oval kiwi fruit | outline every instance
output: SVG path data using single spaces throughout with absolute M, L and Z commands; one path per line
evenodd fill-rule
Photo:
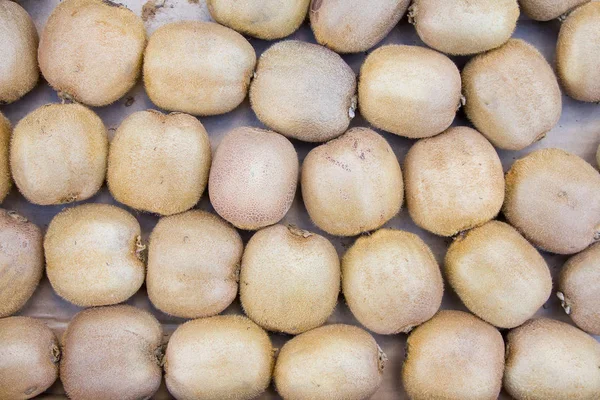
M 240 127 L 231 131 L 223 138 L 216 151 L 211 168 L 209 180 L 209 194 L 211 203 L 219 215 L 240 229 L 254 230 L 276 223 L 282 219 L 291 207 L 297 187 L 299 163 L 297 154 L 291 142 L 284 137 L 274 132 L 250 127 Z
M 583 250 L 594 242 L 600 240 L 600 174 L 589 164 L 577 156 L 560 149 L 540 149 L 515 162 L 506 175 L 506 195 L 503 212 L 510 224 L 517 228 L 527 239 L 537 246 L 549 252 L 561 254 L 573 254 Z
M 459 70 L 449 58 L 442 54 L 424 47 L 400 45 L 385 45 L 369 54 L 360 69 L 358 93 L 360 112 L 369 123 L 378 128 L 398 135 L 413 138 L 429 137 L 439 134 L 452 124 L 461 101 L 461 79 Z
M 11 136 L 11 131 L 12 131 L 10 122 L 0 111 L 0 202 L 1 204 L 10 191 L 12 184 L 10 169 L 9 152 Z
M 56 293 L 70 302 L 82 307 L 116 304 L 126 300 L 138 291 L 144 280 L 145 270 L 141 254 L 145 246 L 141 245 L 140 226 L 137 220 L 125 210 L 106 204 L 84 204 L 61 212 L 53 218 L 48 228 L 44 241 L 44 248 L 46 260 L 46 272 L 52 286 Z
M 561 91 L 551 66 L 537 49 L 523 40 L 510 39 L 507 43 L 496 49 L 477 56 L 469 61 L 462 72 L 463 92 L 466 99 L 465 112 L 475 127 L 498 148 L 510 150 L 520 150 L 543 138 L 557 123 L 561 115 L 562 107 Z
M 319 228 L 330 234 L 340 236 L 352 236 L 379 228 L 398 213 L 402 205 L 404 192 L 402 173 L 399 163 L 391 147 L 383 137 L 369 128 L 352 128 L 341 137 L 313 149 L 306 157 L 302 166 L 301 185 L 303 199 L 310 218 Z
M 547 21 L 558 18 L 569 12 L 571 10 L 581 5 L 589 2 L 591 0 L 519 0 L 520 6 L 524 13 L 531 18 L 538 21 Z
M 541 318 L 531 320 L 520 327 L 508 332 L 507 343 L 506 364 L 504 378 L 504 388 L 516 400 L 596 400 L 600 391 L 600 344 L 592 337 L 572 326 L 555 320 Z
M 227 315 L 193 320 L 179 326 L 171 337 L 167 346 L 165 358 L 165 379 L 168 390 L 177 400 L 190 399 L 205 400 L 220 399 L 247 400 L 256 398 L 269 386 L 274 360 L 274 350 L 266 332 L 247 318 L 239 315 Z
M 93 308 L 79 312 L 70 322 L 62 338 L 63 353 L 60 365 L 60 377 L 68 397 L 73 400 L 95 399 L 100 400 L 120 399 L 127 400 L 150 399 L 160 386 L 162 375 L 162 329 L 160 324 L 149 312 L 127 305 Z
M 184 318 L 197 318 L 215 315 L 226 309 L 235 299 L 238 289 L 238 277 L 243 249 L 242 240 L 236 230 L 219 217 L 204 211 L 195 210 L 180 214 L 161 218 L 150 235 L 146 284 L 149 298 L 155 307 L 168 314 Z
M 240 299 L 242 307 L 249 318 L 267 330 L 297 334 L 322 325 L 332 313 L 336 305 L 340 289 L 340 262 L 336 251 L 332 244 L 324 237 L 292 226 L 275 225 L 261 230 L 254 234 L 247 245 L 243 255 L 240 273 Z
M 427 322 L 416 328 L 409 336 L 407 342 L 406 357 L 402 372 L 402 378 L 405 389 L 412 400 L 424 400 L 435 399 L 444 400 L 497 399 L 501 391 L 504 362 L 504 344 L 502 336 L 498 330 L 474 316 L 465 312 L 449 310 L 442 310 Z
M 445 255 L 445 274 L 451 286 L 469 310 L 484 320 L 500 328 L 513 328 L 520 325 L 532 317 L 549 298 L 552 290 L 552 280 L 550 271 L 544 259 L 534 247 L 513 228 L 509 225 L 498 221 L 490 221 L 455 238 Z
M 54 383 L 58 376 L 58 364 L 60 357 L 60 351 L 58 341 L 53 332 L 40 320 L 27 317 L 11 317 L 0 319 L 0 371 L 0 399 L 29 399 L 37 396 L 42 393 Z
M 12 175 L 18 189 L 30 203 L 42 205 L 61 204 L 88 199 L 97 193 L 105 180 L 108 151 L 107 131 L 101 119 L 91 110 L 79 104 L 48 104 L 31 112 L 16 125 L 11 139 L 10 159 Z
M 259 120 L 268 127 L 288 137 L 308 142 L 323 142 L 339 136 L 345 132 L 352 118 L 356 107 L 356 76 L 352 70 L 339 55 L 328 49 L 318 45 L 292 40 L 275 43 L 261 55 L 250 89 L 250 100 L 252 108 Z
M 116 200 L 133 208 L 162 215 L 176 214 L 192 208 L 200 199 L 207 185 L 211 159 L 211 147 L 208 135 L 202 124 L 194 117 L 186 114 L 176 113 L 166 115 L 154 110 L 148 110 L 130 114 L 119 126 L 111 143 L 108 161 L 107 183 L 111 193 Z
M 142 19 L 124 6 L 108 0 L 63 0 L 52 12 L 41 35 L 38 53 L 40 68 L 44 77 L 62 98 L 74 100 L 92 106 L 102 106 L 110 104 L 121 98 L 134 86 L 141 72 L 143 51 L 146 43 L 145 29 Z

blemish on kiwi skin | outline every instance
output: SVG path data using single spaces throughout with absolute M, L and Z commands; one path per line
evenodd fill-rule
M 568 300 L 564 295 L 562 292 L 558 291 L 556 294 L 556 295 L 559 299 L 561 301 L 561 305 L 567 315 L 570 315 L 571 313 L 571 307 Z
M 378 356 L 378 368 L 380 372 L 383 372 L 385 368 L 388 358 L 381 348 L 377 344 Z
M 51 360 L 54 364 L 58 364 L 61 358 L 61 351 L 59 347 L 57 345 L 53 344 L 51 347 Z
M 166 361 L 166 356 L 165 352 L 166 348 L 166 344 L 162 344 L 156 348 L 153 355 L 156 362 L 158 366 L 162 367 L 165 365 Z
M 349 118 L 351 119 L 355 118 L 356 114 L 356 110 L 358 106 L 358 99 L 356 95 L 354 95 L 351 99 L 351 103 L 348 112 Z
M 32 386 L 25 390 L 24 394 L 27 396 L 29 396 L 34 393 L 37 389 L 37 387 L 36 386 Z
M 121 4 L 117 3 L 110 0 L 102 0 L 103 3 L 109 6 L 114 7 L 125 7 Z
M 293 224 L 289 224 L 287 227 L 290 232 L 291 233 L 296 236 L 298 236 L 304 238 L 308 238 L 314 235 L 310 232 L 302 229 Z
M 19 214 L 15 211 L 12 210 L 7 212 L 8 216 L 21 223 L 24 223 L 28 222 L 27 218 L 24 217 Z
M 408 21 L 411 24 L 416 26 L 417 7 L 416 4 L 412 4 L 408 9 L 407 15 Z
M 135 254 L 138 259 L 143 262 L 145 260 L 144 253 L 145 249 L 146 251 L 146 247 L 147 246 L 142 243 L 141 236 L 138 235 L 136 238 L 135 245 L 136 249 L 135 250 Z
M 311 3 L 311 12 L 317 13 L 321 6 L 322 6 L 323 0 L 313 0 Z

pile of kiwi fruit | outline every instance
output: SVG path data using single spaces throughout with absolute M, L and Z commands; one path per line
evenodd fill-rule
M 179 15 L 148 34 L 143 16 L 112 0 L 62 0 L 51 10 L 34 2 L 0 0 L 0 400 L 27 399 L 46 394 L 78 400 L 151 399 L 241 400 L 281 398 L 285 400 L 353 400 L 399 398 L 415 400 L 491 400 L 508 396 L 517 400 L 600 400 L 600 0 L 200 0 L 212 20 Z M 552 37 L 544 39 L 514 31 L 521 24 Z M 169 9 L 169 1 L 150 1 L 154 7 Z M 560 137 L 562 123 L 576 127 Z

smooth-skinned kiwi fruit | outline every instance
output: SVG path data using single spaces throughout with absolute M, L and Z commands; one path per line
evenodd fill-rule
M 9 152 L 12 128 L 9 120 L 0 112 L 0 205 L 8 194 L 12 186 L 12 182 L 10 170 Z
M 560 149 L 550 148 L 535 151 L 514 163 L 506 175 L 506 195 L 503 212 L 509 223 L 519 230 L 527 239 L 537 246 L 549 252 L 560 254 L 573 254 L 581 251 L 594 242 L 600 240 L 600 175 L 597 170 L 580 157 Z
M 16 125 L 11 139 L 10 158 L 12 176 L 18 189 L 29 202 L 40 205 L 53 205 L 85 200 L 95 195 L 104 183 L 107 168 L 108 146 L 107 130 L 99 116 L 87 107 L 79 104 L 47 104 L 31 112 Z
M 274 381 L 277 392 L 285 400 L 361 400 L 370 398 L 378 389 L 382 381 L 387 358 L 372 336 L 367 332 L 355 326 L 337 324 L 324 326 L 304 333 L 293 338 L 284 345 L 278 356 L 274 372 Z
M 427 322 L 416 328 L 409 336 L 407 342 L 406 357 L 402 371 L 402 378 L 405 389 L 412 400 L 496 400 L 501 392 L 505 350 L 502 334 L 492 326 L 472 315 L 464 312 L 451 310 L 442 310 Z
M 532 19 L 539 21 L 549 21 L 553 19 L 557 19 L 568 13 L 570 11 L 583 4 L 590 2 L 590 0 L 519 0 L 520 6 L 523 12 Z

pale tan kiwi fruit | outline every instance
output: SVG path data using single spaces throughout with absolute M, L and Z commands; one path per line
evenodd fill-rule
M 547 21 L 558 18 L 579 6 L 590 1 L 591 0 L 519 0 L 520 6 L 523 12 L 532 19 L 540 21 Z
M 466 127 L 454 127 L 435 137 L 423 139 L 414 144 L 409 151 L 404 161 L 404 174 L 406 189 L 407 208 L 413 221 L 422 228 L 441 236 L 453 236 L 460 232 L 482 224 L 494 218 L 502 207 L 505 189 L 503 168 L 499 156 L 491 144 L 476 130 Z
M 150 235 L 146 284 L 149 298 L 155 307 L 168 314 L 184 318 L 197 318 L 215 315 L 226 309 L 235 299 L 238 289 L 238 277 L 243 249 L 243 244 L 239 234 L 232 226 L 217 216 L 204 211 L 195 210 L 177 215 L 161 218 Z
M 561 115 L 562 107 L 561 91 L 551 66 L 536 48 L 521 39 L 510 39 L 507 43 L 500 47 L 471 59 L 462 71 L 463 93 L 466 99 L 465 111 L 467 116 L 478 130 L 484 135 L 498 148 L 510 150 L 520 150 L 543 138 L 557 123 Z
M 207 132 L 199 120 L 191 115 L 176 113 L 166 115 L 154 110 L 135 112 L 127 117 L 118 128 L 110 145 L 108 161 L 107 183 L 111 193 L 116 200 L 132 208 L 162 215 L 176 214 L 192 208 L 200 199 L 207 185 L 211 159 L 211 147 Z
M 450 246 L 445 257 L 445 274 L 451 286 L 469 310 L 484 320 L 500 328 L 513 328 L 522 324 L 533 316 L 550 297 L 552 289 L 552 280 L 550 271 L 544 259 L 535 248 L 510 225 L 497 221 L 492 221 L 458 236 Z
M 442 310 L 427 322 L 415 329 L 407 339 L 406 357 L 402 371 L 402 378 L 405 389 L 411 400 L 485 400 L 497 400 L 501 389 L 504 364 L 504 344 L 502 336 L 497 329 L 474 316 L 465 312 L 450 310 Z
M 291 142 L 281 135 L 274 132 L 250 127 L 241 127 L 232 130 L 223 138 L 216 151 L 211 168 L 209 180 L 209 193 L 211 204 L 220 216 L 240 229 L 255 230 L 276 223 L 282 219 L 291 207 L 296 192 L 299 166 L 298 156 Z
M 289 340 L 283 347 L 278 356 L 274 372 L 274 381 L 277 391 L 284 400 L 360 400 L 370 398 L 378 389 L 381 383 L 387 358 L 374 339 L 369 333 L 355 326 L 338 324 L 325 326 L 309 331 Z
M 43 239 L 42 233 L 38 227 L 16 212 L 0 209 L 0 317 L 5 317 L 13 314 L 23 307 L 35 291 L 43 274 L 44 268 Z
M 268 127 L 288 137 L 308 142 L 323 142 L 339 136 L 345 132 L 354 116 L 356 105 L 356 76 L 352 70 L 339 55 L 322 46 L 294 40 L 288 40 L 274 44 L 261 55 L 250 89 L 250 100 L 252 108 L 259 120 Z
M 340 236 L 352 236 L 379 228 L 398 213 L 403 203 L 404 191 L 402 173 L 399 163 L 391 147 L 383 137 L 369 128 L 352 128 L 342 136 L 311 150 L 305 159 L 302 167 L 301 186 L 304 203 L 311 219 L 319 228 L 330 234 Z
M 260 39 L 269 40 L 279 39 L 290 35 L 298 29 L 306 17 L 310 0 L 206 0 L 208 10 L 215 21 L 237 31 Z
M 9 153 L 11 132 L 12 128 L 9 120 L 0 112 L 0 204 L 3 201 L 10 191 L 12 184 L 10 169 Z
M 510 39 L 515 29 L 520 13 L 517 0 L 461 0 L 457 1 L 437 0 L 415 0 L 409 11 L 409 19 L 414 25 L 419 36 L 428 46 L 445 53 L 455 55 L 467 55 L 479 53 L 499 47 Z
M 44 77 L 63 99 L 71 99 L 92 106 L 102 106 L 110 104 L 124 96 L 135 84 L 141 72 L 143 51 L 146 43 L 145 29 L 142 19 L 124 6 L 107 0 L 65 0 L 58 5 L 51 14 L 41 35 L 38 54 L 40 68 Z
M 0 35 L 1 39 L 0 46 L 0 104 L 7 104 L 16 101 L 35 87 L 39 78 L 39 72 L 37 59 L 38 37 L 37 31 L 29 14 L 16 2 L 7 0 L 0 0 Z
M 515 162 L 506 175 L 506 195 L 503 211 L 509 223 L 515 227 L 530 241 L 537 246 L 549 252 L 561 254 L 573 254 L 581 251 L 594 242 L 600 240 L 600 175 L 596 169 L 579 157 L 560 149 L 551 148 L 538 150 Z
M 79 104 L 47 104 L 31 112 L 16 125 L 11 139 L 10 160 L 12 175 L 18 189 L 30 203 L 42 205 L 63 204 L 87 199 L 96 194 L 104 182 L 106 174 L 108 151 L 108 141 L 106 128 L 99 116 L 86 107 Z
M 46 260 L 46 272 L 53 288 L 57 294 L 74 304 L 85 307 L 115 304 L 126 300 L 138 291 L 144 281 L 145 271 L 141 253 L 145 247 L 141 243 L 139 222 L 133 216 L 123 209 L 108 204 L 85 204 L 62 211 L 53 218 L 48 228 L 44 241 L 44 248 Z
M 268 330 L 293 334 L 301 333 L 324 324 L 335 308 L 339 294 L 341 274 L 339 256 L 330 241 L 320 235 L 291 226 L 275 225 L 261 230 L 254 234 L 248 243 L 243 255 L 240 273 L 240 302 L 247 316 L 259 325 Z
M 236 400 L 247 400 L 257 398 L 269 385 L 274 362 L 274 350 L 266 332 L 247 318 L 239 315 L 227 315 L 193 320 L 179 326 L 170 338 L 166 351 L 164 368 L 166 385 L 171 395 L 180 400 L 188 399 L 205 400 L 221 399 Z
M 366 51 L 374 46 L 379 42 L 396 26 L 407 10 L 410 0 L 385 0 L 381 1 L 359 0 L 350 1 L 344 0 L 312 0 L 309 12 L 311 27 L 317 42 L 339 53 L 354 53 Z
M 596 400 L 600 391 L 600 343 L 584 332 L 566 323 L 544 318 L 530 320 L 520 327 L 513 330 L 508 334 L 507 341 L 506 364 L 504 376 L 504 389 L 516 400 Z
M 361 236 L 342 258 L 342 288 L 345 299 L 352 313 L 360 323 L 373 332 L 380 334 L 395 334 L 408 331 L 431 318 L 438 310 L 441 304 L 443 292 L 443 281 L 439 266 L 429 247 L 417 236 L 411 233 L 399 230 L 381 229 L 368 236 Z
M 93 308 L 79 312 L 70 322 L 62 338 L 62 346 L 63 352 L 60 365 L 60 378 L 70 400 L 83 400 L 87 399 L 106 400 L 118 399 L 129 400 L 150 399 L 160 386 L 162 375 L 162 329 L 160 324 L 149 312 L 127 305 Z
M 183 112 L 195 115 L 216 115 L 226 113 L 234 109 L 245 99 L 256 62 L 256 55 L 252 46 L 242 35 L 231 29 L 212 22 L 181 21 L 164 25 L 155 31 L 150 38 L 144 54 L 143 79 L 146 91 L 151 101 L 159 107 L 166 110 Z
M 415 138 L 429 137 L 439 134 L 452 124 L 461 101 L 461 79 L 459 70 L 453 62 L 446 56 L 433 50 L 417 46 L 395 45 L 387 45 L 378 48 L 367 57 L 360 70 L 358 91 L 360 112 L 369 123 L 378 128 L 404 137 Z
M 0 399 L 12 400 L 29 399 L 42 393 L 54 383 L 58 376 L 58 364 L 60 357 L 59 343 L 53 332 L 40 320 L 32 318 L 19 316 L 0 319 L 0 372 Z

